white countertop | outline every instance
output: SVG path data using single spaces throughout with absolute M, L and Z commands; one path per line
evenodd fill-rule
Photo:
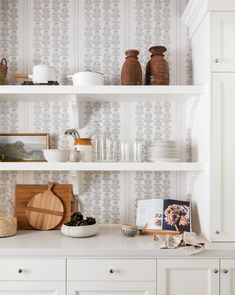
M 120 229 L 112 229 L 102 228 L 96 236 L 85 238 L 72 238 L 62 235 L 61 230 L 43 231 L 32 230 L 26 231 L 18 231 L 16 236 L 4 238 L 0 238 L 0 257 L 23 256 L 52 256 L 59 257 L 57 256 L 69 257 L 73 256 L 82 257 L 165 257 L 184 257 L 185 253 L 183 248 L 175 249 L 159 249 L 152 236 L 143 236 L 137 235 L 134 237 L 126 237 L 121 234 Z M 208 257 L 235 257 L 235 243 L 219 243 L 213 244 L 206 244 L 206 248 L 200 254 L 192 255 L 189 258 Z

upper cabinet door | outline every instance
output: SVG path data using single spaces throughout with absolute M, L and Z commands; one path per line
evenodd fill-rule
M 235 225 L 234 220 L 235 198 L 235 73 L 215 73 L 213 77 L 212 104 L 212 138 L 211 149 L 212 153 L 211 162 L 211 217 L 212 237 L 213 241 L 235 241 Z
M 228 71 L 231 72 L 235 71 L 235 12 L 213 12 L 212 15 L 212 72 L 224 72 Z

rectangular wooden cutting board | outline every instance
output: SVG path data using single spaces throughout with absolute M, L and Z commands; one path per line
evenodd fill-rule
M 26 217 L 25 213 L 25 209 L 30 199 L 36 195 L 45 191 L 48 189 L 48 185 L 43 185 L 27 184 L 29 185 L 21 184 L 17 184 L 15 191 L 15 204 L 17 220 L 18 225 L 18 229 L 25 230 L 34 229 L 29 223 Z M 77 202 L 73 195 L 72 184 L 54 184 L 52 188 L 52 192 L 58 197 L 60 198 L 64 206 L 64 215 L 62 220 L 58 226 L 54 229 L 60 229 L 63 223 L 68 222 L 72 213 L 77 211 Z

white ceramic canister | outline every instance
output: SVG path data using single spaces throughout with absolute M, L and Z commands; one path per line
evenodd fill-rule
M 48 81 L 56 81 L 56 71 L 54 67 L 45 65 L 35 65 L 33 68 L 33 74 L 28 76 L 30 78 L 32 78 L 34 84 L 35 83 L 48 83 Z
M 88 70 L 86 71 L 74 73 L 73 75 L 68 75 L 67 78 L 72 80 L 73 81 L 73 85 L 104 85 L 104 75 L 101 73 Z
M 83 162 L 91 162 L 93 159 L 93 154 L 92 143 L 91 138 L 78 138 L 80 139 L 76 139 L 74 145 L 75 143 L 75 146 L 76 150 L 80 152 L 80 161 Z

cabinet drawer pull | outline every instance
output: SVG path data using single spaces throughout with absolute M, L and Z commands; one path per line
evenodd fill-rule
M 23 271 L 20 267 L 18 270 L 18 273 L 22 273 Z
M 228 273 L 228 269 L 224 269 L 223 271 L 225 274 Z
M 219 58 L 216 58 L 215 61 L 215 63 L 219 63 L 220 59 L 219 61 Z
M 218 273 L 218 269 L 214 269 L 214 273 L 218 274 L 216 273 Z
M 112 274 L 115 272 L 113 271 L 115 270 L 111 269 L 108 271 Z

